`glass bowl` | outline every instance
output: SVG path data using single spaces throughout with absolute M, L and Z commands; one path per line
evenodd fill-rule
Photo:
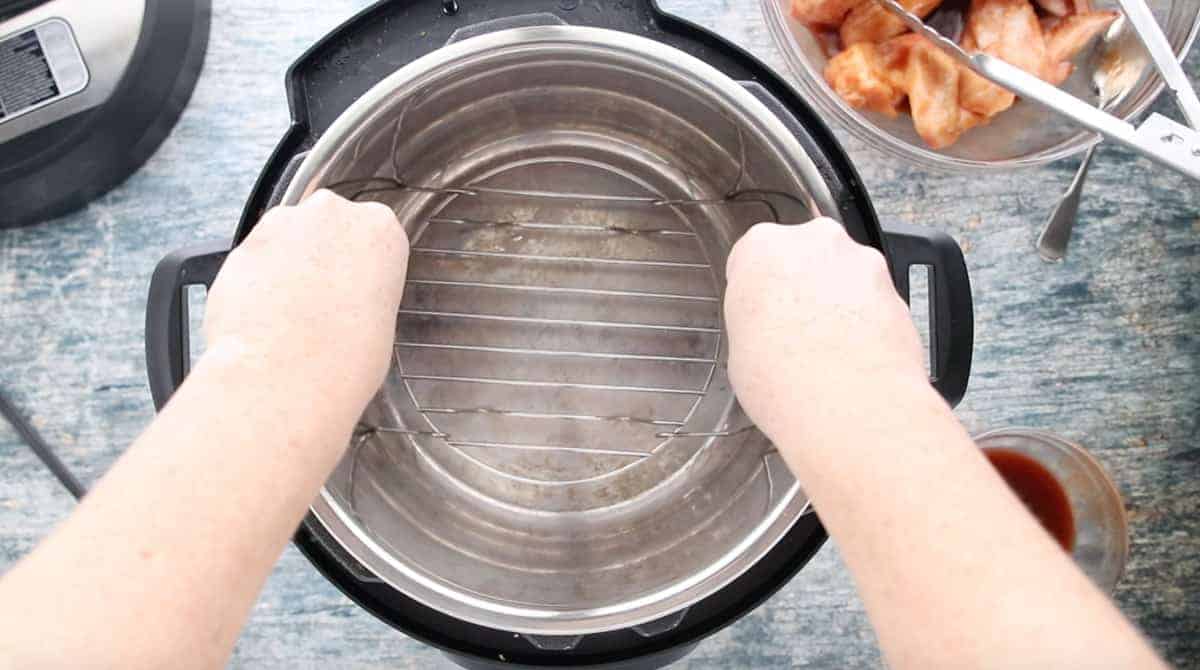
M 1111 593 L 1124 571 L 1129 551 L 1128 524 L 1124 504 L 1117 488 L 1101 465 L 1081 446 L 1045 431 L 1020 428 L 1007 428 L 987 432 L 975 437 L 976 444 L 984 450 L 999 449 L 1021 453 L 1042 465 L 1058 482 L 1067 496 L 1074 522 L 1074 542 L 1072 557 L 1083 571 L 1101 588 Z
M 975 172 L 1038 165 L 1079 153 L 1100 140 L 1096 134 L 1081 129 L 1053 113 L 1024 99 L 991 120 L 989 124 L 966 131 L 956 143 L 939 151 L 930 148 L 916 135 L 910 115 L 902 114 L 893 120 L 874 112 L 854 109 L 843 101 L 826 82 L 823 73 L 828 59 L 815 35 L 790 15 L 790 0 L 760 0 L 766 23 L 804 98 L 826 117 L 833 119 L 866 144 L 923 167 L 958 172 Z M 1187 54 L 1200 26 L 1200 0 L 1146 0 L 1181 60 Z M 1110 113 L 1128 120 L 1141 114 L 1165 88 L 1162 80 L 1152 65 L 1145 66 L 1132 87 L 1104 107 Z M 1061 86 L 1064 90 L 1095 105 L 1098 100 L 1083 54 L 1075 60 L 1078 70 Z M 1100 9 L 1116 9 L 1115 0 L 1098 0 L 1093 4 Z

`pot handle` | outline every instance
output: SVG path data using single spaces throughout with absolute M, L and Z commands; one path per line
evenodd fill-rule
M 189 370 L 190 358 L 187 299 L 183 291 L 189 286 L 202 285 L 209 289 L 233 245 L 225 241 L 210 241 L 172 252 L 162 259 L 156 267 L 151 279 L 147 310 L 145 336 L 147 370 L 152 396 L 156 409 L 161 409 L 183 380 Z M 278 205 L 308 152 L 302 151 L 292 157 L 281 172 L 263 211 Z
M 969 277 L 961 248 L 950 236 L 939 231 L 903 224 L 884 225 L 884 241 L 888 250 L 893 281 L 902 298 L 908 303 L 910 296 L 909 271 L 913 265 L 927 265 L 932 273 L 929 291 L 931 370 L 931 382 L 936 389 L 952 406 L 957 405 L 966 392 L 972 359 L 974 330 L 973 323 L 973 307 Z
M 189 369 L 190 360 L 188 308 L 185 291 L 186 287 L 198 285 L 210 287 L 230 250 L 230 242 L 222 240 L 205 243 L 171 252 L 158 263 L 151 278 L 146 315 L 145 338 L 146 362 L 151 392 L 156 409 L 160 410 L 182 382 Z

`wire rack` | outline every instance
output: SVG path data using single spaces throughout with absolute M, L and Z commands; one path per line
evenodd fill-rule
M 421 419 L 408 425 L 361 424 L 352 446 L 352 458 L 376 437 L 401 436 L 409 440 L 436 440 L 453 449 L 492 456 L 483 464 L 515 477 L 501 465 L 508 453 L 603 458 L 606 474 L 652 457 L 668 440 L 694 440 L 700 446 L 755 430 L 745 419 L 693 426 L 696 413 L 718 373 L 724 373 L 721 304 L 723 281 L 712 265 L 725 259 L 708 247 L 693 221 L 706 219 L 705 212 L 754 209 L 752 219 L 779 221 L 779 205 L 808 207 L 804 200 L 783 192 L 746 186 L 746 145 L 737 131 L 737 177 L 717 196 L 673 197 L 648 189 L 632 194 L 627 185 L 603 190 L 549 190 L 541 186 L 563 171 L 589 172 L 597 166 L 576 162 L 520 168 L 548 173 L 527 178 L 538 186 L 519 188 L 494 177 L 457 185 L 413 184 L 404 178 L 397 149 L 406 112 L 400 113 L 393 132 L 390 175 L 343 180 L 328 187 L 351 199 L 379 201 L 401 209 L 397 202 L 411 196 L 439 197 L 442 203 L 415 228 L 405 300 L 399 311 L 393 374 Z

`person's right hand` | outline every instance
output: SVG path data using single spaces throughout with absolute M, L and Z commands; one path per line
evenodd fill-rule
M 730 340 L 729 373 L 738 400 L 751 419 L 772 439 L 779 442 L 789 418 L 811 409 L 818 411 L 863 400 L 868 391 L 907 389 L 914 380 L 928 387 L 921 344 L 906 306 L 895 289 L 883 256 L 876 250 L 854 242 L 839 223 L 823 217 L 803 225 L 758 224 L 750 229 L 734 246 L 728 259 L 725 318 Z

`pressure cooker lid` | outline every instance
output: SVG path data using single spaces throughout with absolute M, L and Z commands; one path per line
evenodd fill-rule
M 339 117 L 303 160 L 283 198 L 286 205 L 321 187 L 389 204 L 409 231 L 413 249 L 392 370 L 312 511 L 329 536 L 369 574 L 437 611 L 483 626 L 533 635 L 570 636 L 618 629 L 665 618 L 716 592 L 754 565 L 808 509 L 807 498 L 767 439 L 745 418 L 729 387 L 720 303 L 726 255 L 742 231 L 762 220 L 795 221 L 839 211 L 820 170 L 782 121 L 751 90 L 674 48 L 622 32 L 556 25 L 504 30 L 453 43 L 405 66 L 372 89 Z
M 174 0 L 170 2 L 65 0 L 0 0 L 0 203 L 0 229 L 39 222 L 73 211 L 117 186 L 145 163 L 170 133 L 189 100 L 201 70 L 207 46 L 210 21 L 210 0 Z

